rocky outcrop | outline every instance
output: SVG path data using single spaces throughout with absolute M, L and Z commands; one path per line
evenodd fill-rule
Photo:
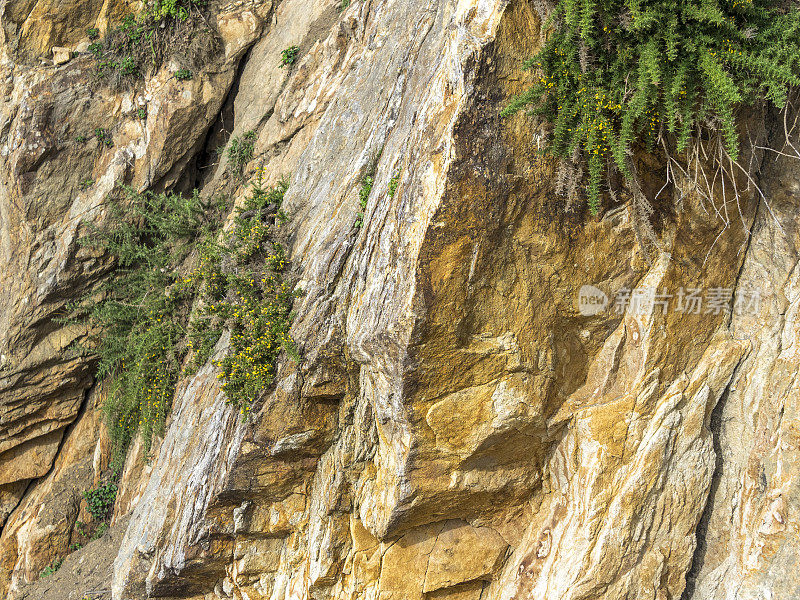
M 112 539 L 119 545 L 107 582 L 115 598 L 310 598 L 418 600 L 793 598 L 799 591 L 790 573 L 798 559 L 795 312 L 798 301 L 796 203 L 800 188 L 800 167 L 790 159 L 764 155 L 760 189 L 709 201 L 693 196 L 656 205 L 661 254 L 650 265 L 635 242 L 630 205 L 623 199 L 597 220 L 567 214 L 555 192 L 555 168 L 539 156 L 526 119 L 500 120 L 499 109 L 526 83 L 519 63 L 541 43 L 539 12 L 525 0 L 283 2 L 221 5 L 216 24 L 224 45 L 215 60 L 188 82 L 177 82 L 165 67 L 144 83 L 144 91 L 96 94 L 88 82 L 89 56 L 57 66 L 24 66 L 19 49 L 7 40 L 5 66 L 13 72 L 2 123 L 2 280 L 3 419 L 0 423 L 0 514 L 10 514 L 0 537 L 1 584 L 14 598 L 66 546 L 80 507 L 79 490 L 64 497 L 67 482 L 96 482 L 106 456 L 88 362 L 63 351 L 79 333 L 51 320 L 66 300 L 90 288 L 109 266 L 74 243 L 82 222 L 103 219 L 103 198 L 121 180 L 139 188 L 199 185 L 204 195 L 246 190 L 205 157 L 224 136 L 256 131 L 255 153 L 244 174 L 261 169 L 267 182 L 292 173 L 284 206 L 293 277 L 302 290 L 292 330 L 303 360 L 281 362 L 275 388 L 257 402 L 247 419 L 226 404 L 212 362 L 179 384 L 168 429 L 148 463 L 135 447 L 122 474 Z M 72 139 L 106 114 L 115 114 L 112 150 L 74 144 Z M 378 168 L 361 227 L 356 227 L 359 181 L 374 163 Z M 578 297 L 585 285 L 611 304 L 589 312 Z M 298 64 L 280 69 L 280 51 L 294 44 L 301 49 Z M 642 162 L 639 168 L 655 196 L 658 165 Z M 29 51 L 80 42 L 63 33 Z M 42 597 L 65 598 L 73 591 L 51 588 Z M 63 504 L 63 525 L 45 516 Z M 148 111 L 145 123 L 128 113 L 142 105 Z M 20 5 L 15 23 L 32 22 Z M 86 172 L 97 182 L 79 190 Z

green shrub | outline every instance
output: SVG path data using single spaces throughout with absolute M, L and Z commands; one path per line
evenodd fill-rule
M 113 482 L 108 482 L 92 490 L 86 491 L 83 494 L 87 502 L 88 510 L 94 519 L 99 520 L 104 520 L 113 506 L 116 499 L 116 495 L 118 490 L 117 485 Z
M 98 28 L 93 27 L 87 29 L 87 34 L 91 41 L 99 38 L 100 34 L 100 32 Z
M 146 108 L 142 107 L 141 107 L 137 109 L 137 117 L 141 120 L 143 120 L 147 118 L 147 112 Z
M 89 178 L 85 178 L 79 182 L 79 189 L 83 191 L 89 188 L 95 183 L 93 179 Z
M 295 63 L 298 57 L 300 50 L 298 46 L 293 45 L 285 49 L 281 53 L 281 68 L 285 66 L 289 66 Z
M 86 298 L 68 306 L 69 319 L 87 322 L 95 333 L 90 337 L 91 349 L 99 355 L 98 378 L 112 377 L 113 387 L 103 406 L 114 447 L 115 463 L 122 459 L 131 440 L 137 432 L 142 434 L 147 451 L 153 435 L 162 431 L 186 349 L 181 346 L 193 297 L 192 290 L 183 285 L 177 269 L 198 241 L 213 230 L 206 226 L 209 206 L 202 202 L 197 194 L 187 197 L 175 194 L 140 193 L 125 187 L 123 197 L 110 199 L 110 223 L 101 229 L 93 227 L 88 235 L 81 239 L 81 244 L 109 253 L 117 265 L 110 279 L 100 287 L 101 300 Z
M 251 130 L 244 134 L 241 138 L 233 137 L 230 142 L 227 149 L 227 162 L 229 170 L 240 177 L 243 175 L 244 169 L 248 162 L 253 158 L 254 150 L 254 144 L 257 137 L 255 131 Z
M 509 115 L 526 108 L 553 126 L 544 152 L 580 166 L 575 172 L 585 183 L 590 211 L 597 214 L 610 171 L 619 170 L 629 183 L 636 178 L 629 156 L 637 149 L 664 152 L 670 155 L 685 152 L 694 138 L 718 132 L 726 158 L 736 161 L 740 148 L 736 117 L 738 108 L 765 100 L 780 108 L 785 105 L 790 88 L 800 85 L 800 9 L 778 0 L 558 0 L 547 25 L 553 29 L 541 51 L 524 65 L 540 74 L 537 84 L 512 101 L 502 114 Z
M 189 80 L 193 79 L 193 72 L 187 69 L 179 69 L 174 74 L 176 79 L 180 81 Z
M 44 578 L 49 576 L 58 571 L 63 563 L 64 558 L 59 558 L 53 560 L 49 565 L 42 570 L 40 574 L 40 578 Z
M 190 198 L 174 194 L 140 193 L 124 187 L 124 197 L 111 199 L 109 224 L 101 228 L 93 227 L 80 243 L 108 253 L 115 260 L 115 270 L 94 295 L 68 305 L 68 316 L 60 321 L 85 322 L 92 327 L 87 350 L 99 356 L 97 379 L 111 378 L 112 387 L 103 407 L 113 443 L 114 467 L 120 467 L 133 436 L 142 435 L 146 453 L 154 436 L 163 430 L 179 376 L 205 363 L 224 329 L 231 329 L 229 353 L 217 363 L 228 401 L 246 413 L 254 398 L 273 381 L 276 359 L 282 349 L 295 358 L 298 354 L 288 333 L 294 294 L 282 276 L 287 264 L 282 246 L 274 240 L 274 230 L 287 219 L 280 206 L 289 183 L 283 180 L 271 190 L 264 187 L 259 176 L 253 183 L 244 205 L 235 216 L 233 232 L 219 240 L 218 229 L 224 204 L 217 200 L 216 207 L 201 200 L 196 192 Z M 93 516 L 104 511 L 100 501 L 108 496 L 110 488 L 103 487 L 87 496 Z
M 136 61 L 132 56 L 126 56 L 119 62 L 116 68 L 118 69 L 121 75 L 126 76 L 138 76 L 139 72 L 139 66 Z
M 297 359 L 297 350 L 289 335 L 292 302 L 296 295 L 283 277 L 286 261 L 282 246 L 274 240 L 272 232 L 285 218 L 280 207 L 289 184 L 285 179 L 271 189 L 263 187 L 260 176 L 252 183 L 246 202 L 236 215 L 233 231 L 225 243 L 209 243 L 202 249 L 200 266 L 192 275 L 193 280 L 202 284 L 204 304 L 192 325 L 193 345 L 198 348 L 199 360 L 205 359 L 224 328 L 231 329 L 231 341 L 227 356 L 215 363 L 220 369 L 219 377 L 228 402 L 246 413 L 257 396 L 272 383 L 275 373 L 275 363 L 282 349 L 291 357 Z

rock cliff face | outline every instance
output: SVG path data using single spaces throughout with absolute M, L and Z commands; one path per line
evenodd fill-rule
M 693 196 L 659 209 L 660 255 L 650 264 L 639 250 L 625 199 L 597 220 L 566 216 L 556 193 L 554 165 L 536 155 L 536 139 L 525 119 L 500 120 L 499 109 L 526 83 L 519 63 L 542 43 L 537 3 L 524 0 L 325 0 L 242 1 L 212 6 L 221 46 L 190 81 L 177 81 L 169 64 L 130 89 L 108 88 L 93 80 L 93 56 L 79 52 L 54 65 L 52 48 L 82 49 L 87 26 L 105 29 L 135 4 L 9 0 L 0 6 L 3 100 L 0 129 L 0 591 L 10 599 L 144 598 L 554 600 L 780 600 L 800 597 L 800 319 L 799 161 L 764 155 L 759 190 L 713 206 Z M 258 135 L 246 175 L 262 168 L 269 182 L 291 173 L 285 204 L 292 274 L 302 289 L 292 330 L 303 360 L 281 362 L 276 385 L 245 417 L 226 404 L 212 363 L 179 383 L 167 428 L 148 458 L 135 444 L 122 472 L 111 533 L 69 556 L 57 573 L 30 587 L 47 565 L 69 553 L 78 523 L 90 521 L 82 496 L 108 467 L 108 445 L 100 410 L 105 390 L 93 382 L 93 363 L 66 350 L 83 332 L 54 320 L 66 302 L 90 290 L 110 268 L 104 258 L 76 244 L 84 226 L 106 219 L 105 198 L 119 182 L 141 189 L 199 188 L 204 196 L 246 189 L 213 159 L 213 147 L 253 129 Z M 612 300 L 607 309 L 588 315 L 578 293 L 589 284 Z M 375 184 L 359 228 L 359 182 L 377 158 Z M 675 294 L 665 303 L 614 301 L 636 288 Z M 100 126 L 110 131 L 114 147 L 75 141 Z M 280 69 L 282 49 L 299 46 L 299 62 Z M 691 288 L 702 288 L 706 304 L 693 311 Z M 714 293 L 737 311 L 714 308 Z M 774 135 L 769 117 L 762 135 Z

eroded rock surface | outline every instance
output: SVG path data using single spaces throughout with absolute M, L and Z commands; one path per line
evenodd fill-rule
M 246 177 L 260 169 L 269 183 L 291 173 L 285 206 L 293 278 L 304 291 L 291 332 L 304 358 L 281 363 L 276 385 L 245 418 L 226 404 L 211 362 L 179 384 L 168 429 L 147 463 L 136 446 L 126 462 L 114 516 L 116 557 L 105 581 L 115 599 L 164 598 L 451 600 L 789 599 L 798 596 L 798 485 L 797 218 L 800 166 L 787 158 L 763 157 L 762 196 L 745 192 L 727 226 L 701 198 L 686 197 L 677 211 L 663 205 L 657 225 L 663 251 L 651 265 L 641 256 L 625 199 L 599 219 L 569 218 L 560 207 L 553 165 L 539 157 L 526 119 L 500 120 L 499 110 L 526 82 L 519 64 L 541 44 L 539 13 L 525 0 L 355 0 L 349 3 L 287 0 L 219 5 L 220 53 L 189 82 L 177 82 L 165 68 L 143 82 L 143 91 L 96 93 L 88 79 L 91 57 L 80 55 L 59 66 L 33 66 L 22 57 L 81 42 L 72 22 L 54 22 L 46 42 L 21 35 L 43 8 L 11 3 L 15 20 L 5 27 L 6 101 L 3 105 L 0 200 L 0 350 L 0 521 L 7 519 L 0 538 L 0 585 L 13 599 L 31 591 L 23 585 L 66 549 L 81 504 L 76 482 L 95 482 L 107 455 L 92 386 L 92 365 L 64 350 L 80 333 L 51 320 L 65 302 L 91 286 L 109 267 L 75 243 L 82 222 L 104 218 L 103 199 L 117 182 L 143 188 L 199 185 L 203 194 L 244 194 L 246 184 L 232 182 L 223 163 L 205 163 L 211 146 L 254 129 L 257 139 Z M 740 308 L 758 289 L 764 298 L 754 310 L 689 312 L 632 304 L 586 316 L 578 309 L 578 290 L 592 284 L 612 299 L 623 288 L 727 290 Z M 73 137 L 114 114 L 113 150 L 77 145 Z M 356 226 L 360 180 L 374 162 L 378 169 L 361 228 Z M 281 69 L 281 51 L 294 44 L 301 49 L 297 64 Z M 60 503 L 70 507 L 60 525 L 44 515 Z M 60 600 L 73 591 L 50 588 L 43 597 Z M 144 123 L 130 112 L 141 106 L 148 111 Z M 104 4 L 94 20 L 114 18 Z M 86 172 L 97 182 L 80 190 Z

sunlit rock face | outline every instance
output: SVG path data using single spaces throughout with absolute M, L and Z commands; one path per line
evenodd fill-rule
M 798 356 L 797 350 L 799 165 L 789 158 L 764 155 L 759 195 L 752 187 L 734 203 L 688 196 L 678 206 L 657 206 L 660 255 L 646 262 L 636 242 L 627 199 L 597 218 L 568 215 L 556 190 L 556 167 L 536 153 L 536 137 L 526 118 L 500 119 L 499 110 L 529 82 L 520 65 L 542 42 L 539 12 L 524 0 L 393 0 L 234 2 L 215 9 L 220 48 L 192 81 L 178 82 L 167 65 L 132 90 L 97 90 L 88 54 L 52 65 L 52 47 L 78 47 L 86 26 L 112 21 L 126 6 L 74 6 L 76 15 L 37 29 L 44 3 L 7 2 L 2 69 L 6 97 L 0 120 L 0 489 L 0 587 L 9 598 L 73 599 L 85 591 L 56 583 L 93 551 L 91 544 L 68 559 L 50 581 L 27 586 L 51 560 L 67 553 L 74 524 L 86 515 L 80 495 L 107 469 L 108 449 L 100 411 L 104 390 L 94 384 L 92 363 L 65 350 L 82 332 L 53 320 L 67 301 L 92 288 L 110 265 L 76 243 L 85 222 L 102 223 L 107 193 L 121 181 L 140 189 L 199 188 L 204 196 L 246 194 L 246 180 L 260 169 L 268 183 L 290 173 L 284 233 L 293 279 L 302 290 L 292 330 L 303 360 L 281 362 L 276 383 L 246 417 L 227 405 L 211 362 L 179 383 L 166 432 L 149 457 L 134 444 L 122 474 L 113 520 L 113 565 L 99 581 L 116 599 L 163 598 L 451 600 L 671 600 L 786 599 L 798 597 Z M 251 130 L 257 135 L 253 157 L 239 182 L 211 157 L 215 146 Z M 360 181 L 373 163 L 378 167 L 361 228 L 356 226 Z M 111 150 L 73 141 L 104 122 L 115 136 Z M 642 161 L 643 180 L 657 193 L 661 167 Z M 297 64 L 281 69 L 281 52 L 294 44 L 301 49 Z M 581 289 L 590 291 L 596 311 L 581 302 Z M 636 291 L 657 290 L 656 303 Z

